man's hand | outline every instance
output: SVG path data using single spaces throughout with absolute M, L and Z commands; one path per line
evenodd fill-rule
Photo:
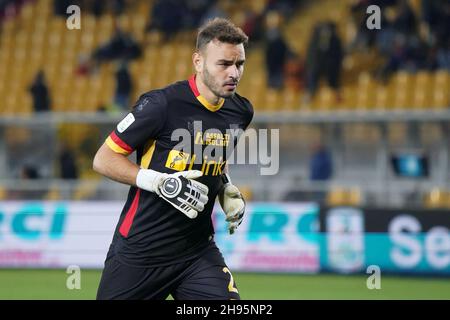
M 172 174 L 161 173 L 153 170 L 145 169 L 140 169 L 137 175 L 136 185 L 140 188 L 157 194 L 187 216 L 192 219 L 196 218 L 199 212 L 203 211 L 204 207 L 208 201 L 208 187 L 200 182 L 193 180 L 202 176 L 202 172 L 197 170 L 192 170 L 180 172 Z
M 226 216 L 226 220 L 228 223 L 228 229 L 230 234 L 233 234 L 236 229 L 242 222 L 245 210 L 245 202 L 238 188 L 230 182 L 225 184 L 219 194 L 219 201 L 224 212 Z

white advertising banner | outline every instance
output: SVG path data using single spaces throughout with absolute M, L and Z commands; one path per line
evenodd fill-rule
M 71 264 L 86 268 L 102 268 L 123 204 L 122 202 L 9 202 L 0 202 L 0 267 L 26 267 L 65 268 Z M 247 205 L 247 211 L 244 221 L 234 235 L 227 234 L 225 218 L 219 207 L 215 212 L 213 218 L 216 231 L 215 239 L 229 266 L 234 271 L 319 272 L 319 262 L 318 206 L 310 203 L 281 204 L 277 203 L 255 203 Z
M 0 202 L 0 267 L 34 267 L 65 268 L 70 265 L 77 265 L 83 267 L 95 268 L 102 267 L 123 203 L 109 202 Z

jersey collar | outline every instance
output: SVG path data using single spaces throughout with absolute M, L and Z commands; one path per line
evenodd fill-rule
M 220 98 L 219 103 L 216 105 L 212 104 L 206 100 L 206 98 L 202 96 L 198 90 L 195 80 L 196 76 L 194 73 L 189 79 L 189 85 L 192 91 L 199 102 L 206 108 L 210 111 L 215 112 L 219 110 L 223 105 L 225 101 L 225 99 L 224 98 Z

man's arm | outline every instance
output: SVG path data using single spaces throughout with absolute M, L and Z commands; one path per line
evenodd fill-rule
M 105 143 L 104 143 L 97 152 L 94 158 L 93 165 L 93 169 L 97 172 L 113 180 L 140 188 L 157 194 L 191 219 L 197 217 L 198 212 L 203 211 L 204 207 L 208 201 L 208 186 L 194 180 L 202 175 L 202 172 L 194 170 L 179 172 L 172 174 L 161 173 L 150 169 L 142 169 L 128 159 L 125 155 L 115 152 Z M 174 194 L 173 186 L 177 186 L 177 192 Z
M 129 160 L 126 156 L 116 152 L 110 149 L 105 142 L 99 149 L 96 154 L 93 161 L 93 169 L 97 172 L 115 181 L 129 185 L 136 186 L 136 178 L 140 168 L 134 163 Z

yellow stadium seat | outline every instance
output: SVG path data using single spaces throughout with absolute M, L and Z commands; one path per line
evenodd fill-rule
M 394 95 L 393 100 L 393 107 L 396 109 L 405 109 L 411 107 L 411 95 L 413 87 L 413 78 L 411 74 L 407 72 L 398 72 L 393 75 L 390 84 L 392 86 Z
M 299 108 L 300 98 L 300 94 L 297 90 L 293 89 L 285 89 L 282 96 L 283 98 L 282 103 L 283 109 L 288 110 L 296 110 Z
M 44 200 L 48 201 L 52 201 L 61 200 L 61 193 L 58 187 L 52 186 L 44 196 Z
M 266 110 L 273 111 L 278 111 L 282 109 L 281 91 L 272 89 L 268 89 L 266 92 L 266 98 L 264 102 L 265 102 L 266 106 Z
M 358 80 L 358 85 L 357 89 L 355 93 L 356 99 L 355 103 L 358 109 L 368 110 L 369 109 L 373 109 L 375 105 L 375 95 L 376 83 L 375 81 L 368 72 L 364 72 L 359 75 Z
M 246 201 L 249 201 L 253 200 L 253 191 L 251 187 L 252 186 L 246 185 L 239 185 L 238 187 L 243 197 Z
M 434 78 L 434 84 L 433 95 L 432 99 L 433 103 L 432 107 L 440 109 L 447 108 L 450 106 L 450 72 L 440 70 L 435 73 Z
M 341 187 L 334 187 L 327 193 L 326 202 L 328 206 L 336 206 L 347 205 L 347 193 L 345 189 Z
M 332 206 L 360 206 L 362 203 L 362 198 L 360 189 L 356 187 L 351 188 L 337 187 L 333 187 L 327 194 L 326 201 L 327 205 Z
M 450 198 L 449 193 L 445 190 L 438 188 L 434 188 L 429 192 L 425 195 L 424 202 L 424 206 L 427 208 L 449 208 L 450 206 Z
M 385 110 L 390 109 L 394 106 L 393 105 L 392 93 L 389 87 L 390 86 L 378 85 L 376 89 L 375 100 L 375 108 L 379 110 Z
M 76 201 L 87 200 L 92 199 L 95 195 L 98 189 L 98 184 L 99 186 L 100 182 L 98 179 L 81 179 L 78 183 L 77 187 L 76 188 L 72 197 L 72 199 Z
M 335 111 L 337 108 L 338 104 L 338 100 L 337 91 L 327 86 L 320 88 L 318 93 L 317 108 L 318 110 L 331 111 Z
M 349 205 L 356 206 L 360 206 L 362 203 L 362 195 L 360 189 L 355 187 L 348 190 L 347 199 Z
M 414 108 L 425 109 L 430 107 L 431 95 L 433 86 L 431 73 L 427 72 L 419 72 L 415 77 L 415 82 L 414 86 L 413 99 L 412 105 Z
M 5 200 L 7 199 L 7 195 L 8 193 L 6 189 L 6 188 L 1 185 L 0 186 L 0 200 Z M 1 111 L 1 107 L 0 109 Z

